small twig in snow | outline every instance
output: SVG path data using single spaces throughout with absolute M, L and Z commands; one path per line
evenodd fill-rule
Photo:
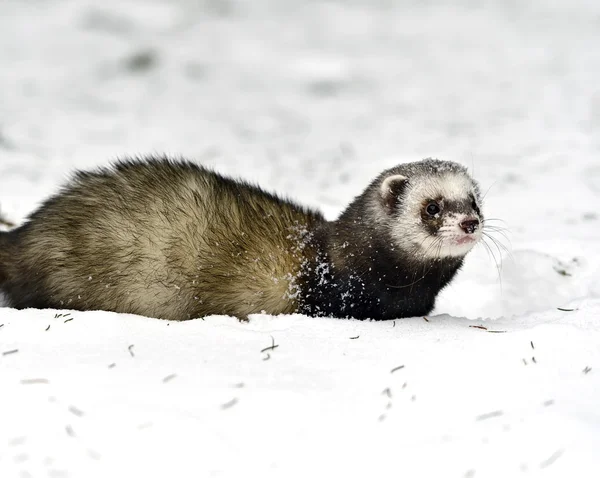
M 70 406 L 68 409 L 70 412 L 79 417 L 82 417 L 84 414 L 85 413 L 81 410 L 74 406 Z
M 109 364 L 108 368 L 111 369 L 115 367 L 116 365 L 116 363 L 112 363 L 110 364 Z
M 70 425 L 67 425 L 65 428 L 65 429 L 67 433 L 70 437 L 75 437 L 75 433 L 73 429 Z
M 3 356 L 5 356 L 17 353 L 20 350 L 18 349 L 12 349 L 14 350 L 9 350 L 2 353 Z
M 128 346 L 128 350 L 131 356 L 131 357 L 135 357 L 135 355 L 133 351 L 134 344 L 132 344 Z
M 392 395 L 391 390 L 388 386 L 388 388 L 384 389 L 382 393 L 383 394 L 387 396 L 388 398 L 392 398 Z
M 393 373 L 404 368 L 405 366 L 406 365 L 402 365 L 398 366 L 392 369 L 390 373 Z
M 48 331 L 50 328 L 50 323 L 45 330 L 46 331 Z
M 557 310 L 561 311 L 568 312 L 576 311 L 578 309 L 571 309 L 558 307 Z
M 353 337 L 350 337 L 351 340 L 354 340 L 359 338 L 361 336 L 357 336 Z
M 487 327 L 486 327 L 479 325 L 469 325 L 470 328 L 475 328 L 484 330 L 488 330 Z
M 271 336 L 272 343 L 271 346 L 265 348 L 261 350 L 261 353 L 271 350 L 273 350 L 280 346 L 277 344 L 276 346 L 273 336 Z
M 476 417 L 476 420 L 479 421 L 498 417 L 503 415 L 503 411 L 502 410 L 499 410 L 495 411 L 483 414 Z
M 534 356 L 533 355 L 531 359 L 534 364 L 537 364 L 537 362 Z
M 26 384 L 24 385 L 31 384 L 48 384 L 49 382 L 47 379 L 43 378 L 35 378 L 33 379 L 24 379 L 19 382 L 22 384 Z
M 508 331 L 502 330 L 487 330 L 487 332 L 492 333 L 505 333 Z
M 533 341 L 530 341 L 531 348 L 534 349 L 535 349 Z
M 72 316 L 71 318 L 69 318 L 65 320 L 64 319 L 64 323 L 65 323 L 69 322 L 73 320 Z
M 545 468 L 551 465 L 562 455 L 564 451 L 563 449 L 560 449 L 555 452 L 548 458 L 542 462 L 540 464 L 540 468 Z
M 428 317 L 423 316 L 423 318 L 426 322 L 430 322 L 429 321 L 427 318 Z
M 163 378 L 163 383 L 166 383 L 172 380 L 178 376 L 175 374 L 171 374 Z
M 588 374 L 592 369 L 591 367 L 587 366 L 586 366 L 583 371 L 584 374 Z
M 232 407 L 237 404 L 238 400 L 237 398 L 233 398 L 233 399 L 226 403 L 222 405 L 221 404 L 221 409 L 224 410 L 228 409 Z

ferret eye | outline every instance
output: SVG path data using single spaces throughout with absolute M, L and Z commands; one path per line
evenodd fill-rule
M 434 202 L 432 202 L 427 205 L 426 209 L 426 213 L 431 216 L 434 216 L 440 212 L 441 210 L 438 204 Z

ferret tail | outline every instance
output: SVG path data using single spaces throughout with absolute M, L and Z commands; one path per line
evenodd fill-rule
M 7 272 L 9 256 L 8 248 L 9 240 L 9 233 L 2 229 L 7 229 L 9 230 L 15 226 L 14 224 L 9 221 L 0 213 L 0 288 L 7 279 Z
M 7 239 L 8 233 L 0 230 L 0 286 L 1 288 L 7 278 L 7 243 Z
M 11 229 L 15 227 L 15 224 L 10 221 L 2 214 L 1 209 L 0 211 L 0 232 L 3 230 L 7 229 Z

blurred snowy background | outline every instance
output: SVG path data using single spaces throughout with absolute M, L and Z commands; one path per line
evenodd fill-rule
M 533 327 L 557 349 L 547 357 L 558 368 L 513 379 L 518 372 L 500 367 L 519 340 L 492 335 L 499 346 L 482 349 L 463 319 L 436 319 L 433 338 L 415 321 L 405 320 L 393 330 L 404 337 L 418 331 L 411 340 L 387 336 L 389 324 L 315 322 L 305 318 L 256 318 L 261 344 L 267 347 L 272 330 L 287 330 L 291 341 L 309 346 L 316 335 L 327 342 L 330 328 L 345 335 L 382 334 L 375 342 L 363 342 L 364 363 L 345 362 L 346 348 L 337 349 L 339 362 L 311 364 L 326 375 L 307 379 L 311 386 L 281 390 L 274 374 L 268 385 L 294 406 L 298 421 L 288 424 L 277 411 L 271 420 L 284 423 L 293 447 L 315 454 L 314 435 L 331 409 L 310 398 L 311 412 L 302 409 L 309 392 L 318 395 L 330 387 L 348 402 L 337 423 L 325 432 L 324 447 L 342 443 L 320 457 L 333 472 L 367 469 L 372 456 L 359 438 L 343 431 L 351 420 L 366 440 L 392 455 L 376 454 L 384 471 L 395 477 L 393 448 L 381 447 L 373 436 L 406 444 L 416 435 L 423 446 L 410 449 L 415 466 L 443 466 L 436 476 L 493 476 L 495 452 L 481 450 L 496 432 L 535 416 L 520 433 L 521 442 L 508 435 L 497 449 L 505 458 L 500 476 L 550 472 L 563 462 L 569 471 L 579 462 L 578 476 L 599 476 L 598 460 L 591 451 L 599 436 L 599 380 L 581 369 L 599 358 L 600 236 L 600 4 L 597 0 L 413 1 L 373 0 L 320 1 L 264 0 L 215 0 L 123 1 L 1 0 L 0 5 L 0 207 L 9 218 L 19 222 L 60 185 L 74 168 L 90 168 L 125 155 L 160 153 L 185 156 L 319 208 L 332 218 L 381 170 L 401 162 L 433 157 L 466 163 L 486 192 L 486 216 L 504 219 L 510 243 L 498 232 L 494 236 L 513 252 L 509 257 L 491 243 L 472 253 L 459 277 L 442 295 L 436 311 L 459 316 L 496 318 L 500 328 Z M 391 357 L 401 344 L 414 364 L 423 363 L 424 351 L 447 367 L 427 369 L 417 380 L 445 384 L 431 391 L 431 406 L 395 424 L 407 434 L 404 438 L 363 428 L 362 422 L 371 399 L 363 395 L 377 365 L 378 350 Z M 0 370 L 5 372 L 5 421 L 18 402 L 46 411 L 18 381 L 49 361 L 43 331 L 47 314 L 2 309 L 0 346 L 22 352 L 0 357 Z M 481 441 L 471 427 L 452 443 L 472 447 L 486 471 L 468 466 L 449 452 L 446 462 L 430 462 L 457 433 L 445 420 L 458 420 L 467 404 L 475 415 L 502 404 L 491 399 L 494 391 L 509 390 L 527 400 L 544 389 L 547 399 L 557 399 L 569 382 L 568 407 L 550 418 L 526 407 Z M 53 345 L 77 364 L 81 359 L 80 342 L 96 350 L 95 336 L 115 327 L 122 333 L 156 330 L 157 353 L 170 357 L 177 349 L 161 350 L 161 326 L 109 314 L 87 314 L 91 334 L 62 335 Z M 204 349 L 166 364 L 185 364 L 221 353 L 237 357 L 239 345 L 249 342 L 247 327 L 216 317 L 212 331 L 226 343 L 219 349 L 194 327 L 212 327 L 208 322 L 180 326 L 186 338 L 191 326 Z M 42 416 L 29 427 L 56 444 L 63 468 L 45 463 L 49 476 L 94 476 L 84 460 L 76 466 L 68 459 L 72 451 L 58 439 Z M 251 470 L 316 472 L 285 457 L 274 467 L 260 468 L 257 442 L 245 454 Z M 28 471 L 29 455 L 3 449 L 0 440 L 0 465 L 9 463 L 17 477 L 47 476 Z M 569 443 L 542 446 L 533 465 L 507 449 L 518 443 L 522 452 L 536 440 L 563 435 Z M 131 369 L 127 380 L 103 384 L 115 404 L 133 394 L 139 370 Z M 452 394 L 443 379 L 458 367 L 476 367 L 477 384 L 460 376 L 464 392 Z M 164 429 L 134 453 L 142 457 L 164 449 Z M 7 443 L 20 443 L 23 409 L 5 429 Z M 298 376 L 305 350 L 275 370 L 287 377 Z M 82 366 L 81 376 L 91 396 L 77 395 L 93 409 L 98 390 L 85 379 L 99 376 Z M 209 467 L 194 469 L 225 477 L 239 464 L 215 460 Z M 244 419 L 242 430 L 230 424 L 218 443 L 252 436 Z M 204 372 L 214 378 L 208 397 L 218 396 L 219 377 L 228 377 L 226 364 Z M 215 398 L 216 408 L 197 411 L 192 402 L 177 420 L 222 413 Z M 257 363 L 234 379 L 250 383 L 265 370 L 259 354 Z M 257 410 L 271 399 L 260 386 L 256 406 L 245 411 L 278 428 Z M 154 417 L 168 415 L 163 403 L 179 399 L 160 396 L 148 409 Z M 358 464 L 342 452 L 355 443 L 367 458 Z M 108 413 L 103 419 L 135 442 L 139 435 L 111 422 Z M 137 397 L 118 418 L 140 408 Z M 152 358 L 143 373 L 157 369 L 160 357 Z M 444 357 L 428 341 L 445 343 Z M 483 389 L 490 390 L 489 400 L 476 401 Z M 176 434 L 182 428 L 170 421 L 167 429 Z M 583 391 L 570 373 L 589 384 Z M 433 408 L 436 422 L 423 425 Z M 579 357 L 572 363 L 562 364 L 560 357 Z M 338 380 L 326 374 L 338 365 Z M 579 309 L 569 316 L 555 308 Z M 518 339 L 528 348 L 532 334 Z M 74 390 L 66 377 L 63 392 Z M 278 449 L 263 433 L 259 439 Z M 512 357 L 521 368 L 523 356 Z M 125 342 L 119 348 L 128 357 Z
M 0 204 L 9 216 L 19 221 L 62 183 L 73 168 L 89 168 L 127 154 L 164 153 L 188 157 L 227 173 L 240 176 L 323 210 L 332 218 L 380 171 L 399 162 L 434 157 L 462 162 L 470 167 L 487 192 L 487 216 L 504 219 L 514 247 L 545 253 L 569 264 L 575 253 L 597 255 L 593 247 L 581 249 L 577 241 L 589 244 L 599 239 L 600 143 L 600 4 L 595 1 L 521 1 L 475 2 L 365 0 L 331 1 L 234 0 L 106 1 L 4 0 L 0 6 Z M 518 312 L 524 305 L 517 296 L 518 304 L 488 304 L 482 309 L 447 303 L 452 312 L 476 316 Z M 494 264 L 481 246 L 477 280 L 495 288 L 494 300 L 500 295 Z M 552 268 L 554 258 L 526 254 L 527 269 Z M 588 286 L 570 284 L 559 293 L 561 299 L 588 294 Z M 520 279 L 509 274 L 504 297 L 513 298 L 511 283 Z

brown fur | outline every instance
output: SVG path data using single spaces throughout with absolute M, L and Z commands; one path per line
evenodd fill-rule
M 273 314 L 290 313 L 298 309 L 293 289 L 303 261 L 304 236 L 313 223 L 323 220 L 320 215 L 279 199 L 255 187 L 225 178 L 192 163 L 154 160 L 144 162 L 128 161 L 98 172 L 78 174 L 62 192 L 44 204 L 23 227 L 5 236 L 0 244 L 0 284 L 15 307 L 25 306 L 109 310 L 177 320 L 214 314 L 226 314 L 242 317 L 264 310 Z

